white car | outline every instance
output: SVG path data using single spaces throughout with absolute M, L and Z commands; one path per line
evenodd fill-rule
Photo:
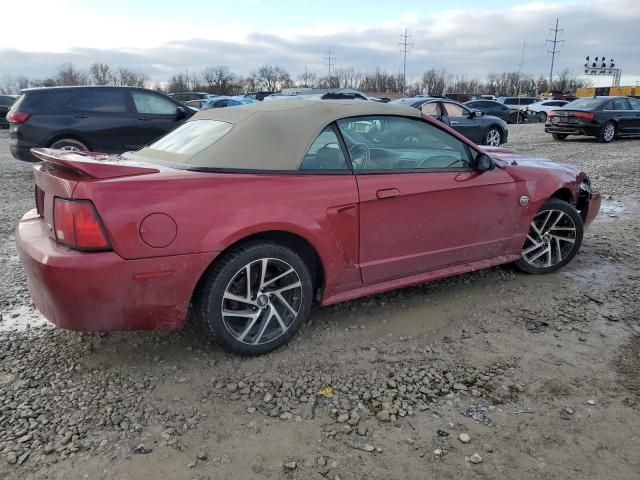
M 539 102 L 534 103 L 527 106 L 526 109 L 529 115 L 537 115 L 542 122 L 546 122 L 547 116 L 550 111 L 557 109 L 564 106 L 570 102 L 563 100 L 544 100 Z

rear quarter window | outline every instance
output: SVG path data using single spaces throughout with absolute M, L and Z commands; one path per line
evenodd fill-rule
M 183 124 L 149 145 L 150 149 L 181 155 L 187 158 L 196 154 L 218 141 L 232 129 L 233 125 L 230 123 L 213 120 L 202 119 L 190 121 Z
M 67 107 L 75 110 L 91 112 L 110 113 L 123 113 L 127 112 L 126 102 L 124 92 L 120 90 L 99 90 L 89 89 L 80 93 L 76 96 L 68 103 Z

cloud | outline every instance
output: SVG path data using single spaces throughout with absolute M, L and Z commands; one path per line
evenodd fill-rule
M 521 61 L 523 41 L 525 45 L 524 71 L 548 76 L 550 60 L 545 41 L 557 17 L 563 30 L 555 71 L 567 68 L 580 75 L 585 55 L 614 57 L 628 79 L 640 79 L 640 57 L 637 53 L 640 0 L 611 0 L 603 4 L 595 1 L 574 3 L 533 2 L 494 12 L 475 6 L 465 10 L 452 10 L 431 14 L 427 8 L 405 12 L 378 25 L 350 23 L 343 18 L 333 23 L 316 22 L 306 26 L 285 27 L 274 31 L 251 28 L 247 25 L 215 22 L 215 30 L 196 23 L 192 25 L 151 19 L 146 24 L 137 19 L 103 18 L 98 29 L 90 13 L 79 7 L 72 28 L 53 29 L 50 23 L 47 31 L 52 34 L 0 49 L 0 75 L 43 77 L 52 74 L 62 63 L 72 62 L 83 69 L 98 61 L 143 72 L 158 81 L 164 81 L 176 71 L 199 71 L 207 65 L 225 64 L 237 73 L 246 75 L 264 63 L 280 64 L 295 76 L 306 68 L 321 74 L 325 72 L 323 56 L 329 45 L 334 49 L 337 67 L 352 67 L 362 70 L 374 70 L 377 66 L 395 72 L 400 68 L 401 55 L 397 45 L 400 35 L 408 23 L 414 47 L 408 59 L 407 70 L 409 76 L 417 77 L 428 68 L 444 68 L 455 74 L 482 78 L 492 71 L 516 70 Z M 67 5 L 74 0 L 55 0 L 55 6 Z M 43 21 L 38 14 L 35 29 Z M 44 12 L 53 15 L 53 6 Z M 4 38 L 15 38 L 5 31 Z M 106 30 L 117 33 L 103 35 Z

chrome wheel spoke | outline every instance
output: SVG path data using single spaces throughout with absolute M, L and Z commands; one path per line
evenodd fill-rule
M 237 341 L 251 345 L 258 345 L 272 342 L 285 333 L 297 318 L 303 303 L 303 294 L 302 283 L 296 270 L 283 260 L 276 258 L 260 258 L 244 265 L 231 279 L 222 297 L 221 313 L 224 327 Z
M 560 210 L 545 210 L 537 214 L 532 221 L 522 251 L 522 258 L 531 265 L 538 268 L 545 267 L 551 267 L 562 262 L 567 255 L 571 252 L 576 241 L 576 226 L 571 216 Z

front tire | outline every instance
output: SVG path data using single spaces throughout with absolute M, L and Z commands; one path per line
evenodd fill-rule
M 50 148 L 55 149 L 59 149 L 69 151 L 88 151 L 89 149 L 85 144 L 75 139 L 67 138 L 58 140 L 51 144 Z
M 582 242 L 584 231 L 582 219 L 574 206 L 567 202 L 557 198 L 551 198 L 545 202 L 531 222 L 523 248 L 521 258 L 516 262 L 516 266 L 524 272 L 534 274 L 544 274 L 556 271 L 571 261 L 578 252 Z
M 483 144 L 489 146 L 499 147 L 502 142 L 502 135 L 499 129 L 495 127 L 490 127 L 487 131 L 484 136 L 483 140 Z
M 567 134 L 563 134 L 553 133 L 552 136 L 553 139 L 557 141 L 564 141 L 567 137 L 568 136 Z
M 290 340 L 308 317 L 313 297 L 313 287 L 310 269 L 297 253 L 287 247 L 268 241 L 253 241 L 235 248 L 218 260 L 207 274 L 196 305 L 196 312 L 220 345 L 227 351 L 243 355 L 258 355 L 273 351 Z
M 616 133 L 616 125 L 612 122 L 607 122 L 602 128 L 599 133 L 597 137 L 597 141 L 603 143 L 609 143 L 614 140 Z
M 539 111 L 541 112 L 538 112 L 538 117 L 542 123 L 546 123 L 547 119 L 548 116 L 546 112 L 542 111 Z

